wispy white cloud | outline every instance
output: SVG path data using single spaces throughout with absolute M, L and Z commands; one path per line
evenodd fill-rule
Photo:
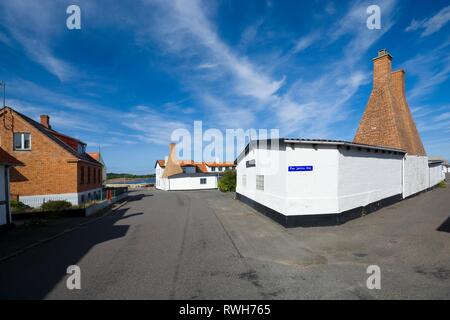
M 216 31 L 215 28 L 207 17 L 205 10 L 205 4 L 195 0 L 189 1 L 178 1 L 156 1 L 157 7 L 165 13 L 161 15 L 164 19 L 159 20 L 152 31 L 157 40 L 164 45 L 165 49 L 174 52 L 180 52 L 185 55 L 190 49 L 192 55 L 205 60 L 203 63 L 218 63 L 221 67 L 220 73 L 228 73 L 234 78 L 234 83 L 230 89 L 240 95 L 251 97 L 263 101 L 269 98 L 279 90 L 284 85 L 284 78 L 274 80 L 270 76 L 259 70 L 245 57 L 238 56 L 226 43 L 221 40 Z
M 425 53 L 421 52 L 412 58 L 406 61 L 403 65 L 410 75 L 416 78 L 416 82 L 412 89 L 408 91 L 408 97 L 414 102 L 415 102 L 429 95 L 432 91 L 437 89 L 439 85 L 445 82 L 450 76 L 450 56 L 447 54 L 450 47 L 450 40 L 445 42 L 444 42 L 439 46 Z
M 0 3 L 0 18 L 10 37 L 20 44 L 29 58 L 44 68 L 50 73 L 54 75 L 61 81 L 68 81 L 78 76 L 79 71 L 69 63 L 58 57 L 52 48 L 52 44 L 61 32 L 65 32 L 65 27 L 64 23 L 59 23 L 60 27 L 56 27 L 60 21 L 63 22 L 55 12 L 56 2 L 46 0 L 40 1 L 24 0 L 20 1 L 10 0 L 5 0 Z
M 420 37 L 425 37 L 435 33 L 442 29 L 444 26 L 450 22 L 450 6 L 447 6 L 439 11 L 438 13 L 431 17 L 420 21 L 413 19 L 410 24 L 404 31 L 409 32 L 419 30 L 423 30 Z

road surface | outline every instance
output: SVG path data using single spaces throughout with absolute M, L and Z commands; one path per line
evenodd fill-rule
M 413 298 L 450 299 L 450 219 L 450 188 L 431 191 L 341 226 L 332 227 L 285 229 L 227 195 L 217 191 L 187 192 L 166 192 L 154 190 L 131 193 L 127 203 L 118 210 L 95 222 L 71 232 L 0 264 L 0 299 L 216 299 L 392 299 Z M 381 290 L 369 290 L 366 285 L 367 267 L 373 263 L 381 267 Z M 81 270 L 81 290 L 69 290 L 66 285 L 67 269 L 71 265 L 78 265 Z

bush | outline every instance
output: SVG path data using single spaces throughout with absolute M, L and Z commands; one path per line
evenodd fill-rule
M 236 188 L 236 171 L 227 171 L 223 175 L 218 182 L 218 186 L 221 191 L 224 192 L 235 192 Z
M 26 228 L 30 228 L 44 226 L 48 224 L 48 223 L 46 220 L 37 218 L 35 218 L 25 221 L 24 226 Z
M 62 211 L 67 210 L 72 208 L 72 204 L 70 202 L 62 200 L 58 201 L 49 201 L 44 203 L 41 207 L 42 210 L 45 211 Z
M 22 212 L 26 210 L 31 209 L 32 208 L 19 201 L 15 200 L 11 200 L 10 203 L 10 205 L 12 209 L 12 211 L 17 212 Z
M 447 185 L 446 181 L 442 180 L 444 181 L 441 181 L 438 185 L 439 188 L 446 188 L 447 186 Z

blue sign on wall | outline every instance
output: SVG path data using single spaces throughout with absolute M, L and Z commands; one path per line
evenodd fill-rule
M 289 166 L 288 169 L 289 172 L 298 172 L 313 171 L 313 166 Z

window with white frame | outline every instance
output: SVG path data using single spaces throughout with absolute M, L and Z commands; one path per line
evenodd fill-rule
M 202 185 L 206 185 L 207 181 L 207 179 L 205 178 L 200 178 L 200 184 Z
M 247 176 L 246 175 L 242 175 L 242 186 L 245 187 L 246 187 L 247 180 Z
M 211 171 L 214 172 L 216 171 L 216 168 L 215 167 L 211 167 Z
M 256 189 L 262 191 L 264 191 L 264 175 L 256 175 Z
M 13 141 L 14 145 L 14 150 L 31 150 L 31 134 L 29 133 L 14 133 Z

